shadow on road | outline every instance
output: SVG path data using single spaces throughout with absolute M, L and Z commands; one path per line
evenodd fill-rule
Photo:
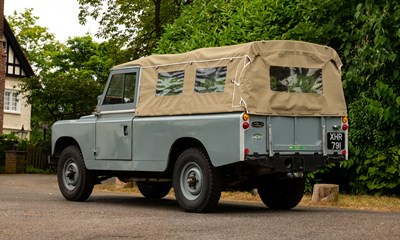
M 149 208 L 153 210 L 160 209 L 174 211 L 182 211 L 174 198 L 169 197 L 162 199 L 147 199 L 143 197 L 135 195 L 120 195 L 103 194 L 99 195 L 93 195 L 85 202 L 89 204 L 105 203 L 113 205 L 126 206 L 134 208 L 134 207 Z M 257 214 L 264 213 L 269 213 L 288 212 L 292 213 L 297 212 L 314 211 L 317 209 L 306 209 L 299 207 L 293 209 L 289 211 L 281 210 L 276 210 L 270 209 L 266 207 L 261 203 L 244 202 L 226 201 L 220 201 L 218 205 L 212 212 L 214 214 L 224 214 L 228 213 L 233 214 L 238 213 L 236 214 L 248 213 L 246 214 L 257 213 Z

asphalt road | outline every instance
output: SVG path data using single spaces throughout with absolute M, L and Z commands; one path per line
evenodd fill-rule
M 195 214 L 182 212 L 173 198 L 158 200 L 147 200 L 138 195 L 133 195 L 129 193 L 114 193 L 94 192 L 86 202 L 70 202 L 65 200 L 59 192 L 55 175 L 0 175 L 0 239 L 180 239 L 320 239 L 400 239 L 400 212 L 377 212 L 324 208 L 298 207 L 290 211 L 273 211 L 261 204 L 230 202 L 221 201 L 216 212 L 205 214 Z

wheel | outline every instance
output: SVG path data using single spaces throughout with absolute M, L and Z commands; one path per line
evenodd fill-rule
M 140 192 L 144 197 L 154 199 L 160 199 L 166 196 L 169 192 L 172 186 L 172 182 L 137 182 L 137 185 Z
M 293 208 L 298 205 L 302 198 L 304 193 L 305 187 L 305 178 L 296 178 L 292 179 L 286 178 L 281 179 L 276 176 L 269 176 L 262 182 L 258 188 L 258 192 L 261 199 L 266 206 L 272 209 L 289 209 Z
M 69 146 L 63 150 L 60 156 L 58 164 L 57 175 L 59 188 L 61 192 L 65 199 L 72 201 L 85 201 L 91 194 L 93 190 L 94 184 L 94 179 L 90 171 L 86 169 L 82 155 L 78 147 L 76 146 Z
M 182 152 L 175 164 L 173 176 L 173 185 L 178 203 L 182 209 L 188 212 L 205 212 L 209 211 L 217 205 L 221 195 L 221 180 L 218 172 L 211 164 L 206 154 L 202 151 L 196 148 L 191 148 Z

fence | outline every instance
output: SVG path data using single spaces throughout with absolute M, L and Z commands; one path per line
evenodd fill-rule
M 27 147 L 26 164 L 31 166 L 35 168 L 44 169 L 46 169 L 50 167 L 48 163 L 48 157 L 50 154 L 48 147 L 44 147 L 40 145 L 34 145 L 28 144 Z

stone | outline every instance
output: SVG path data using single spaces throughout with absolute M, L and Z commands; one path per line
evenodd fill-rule
M 315 184 L 313 190 L 312 198 L 312 202 L 318 202 L 322 201 L 327 202 L 338 202 L 339 186 L 340 185 L 332 184 Z
M 115 178 L 115 187 L 116 189 L 131 188 L 133 187 L 133 182 L 129 181 L 130 182 L 125 182 L 121 181 L 117 178 Z

